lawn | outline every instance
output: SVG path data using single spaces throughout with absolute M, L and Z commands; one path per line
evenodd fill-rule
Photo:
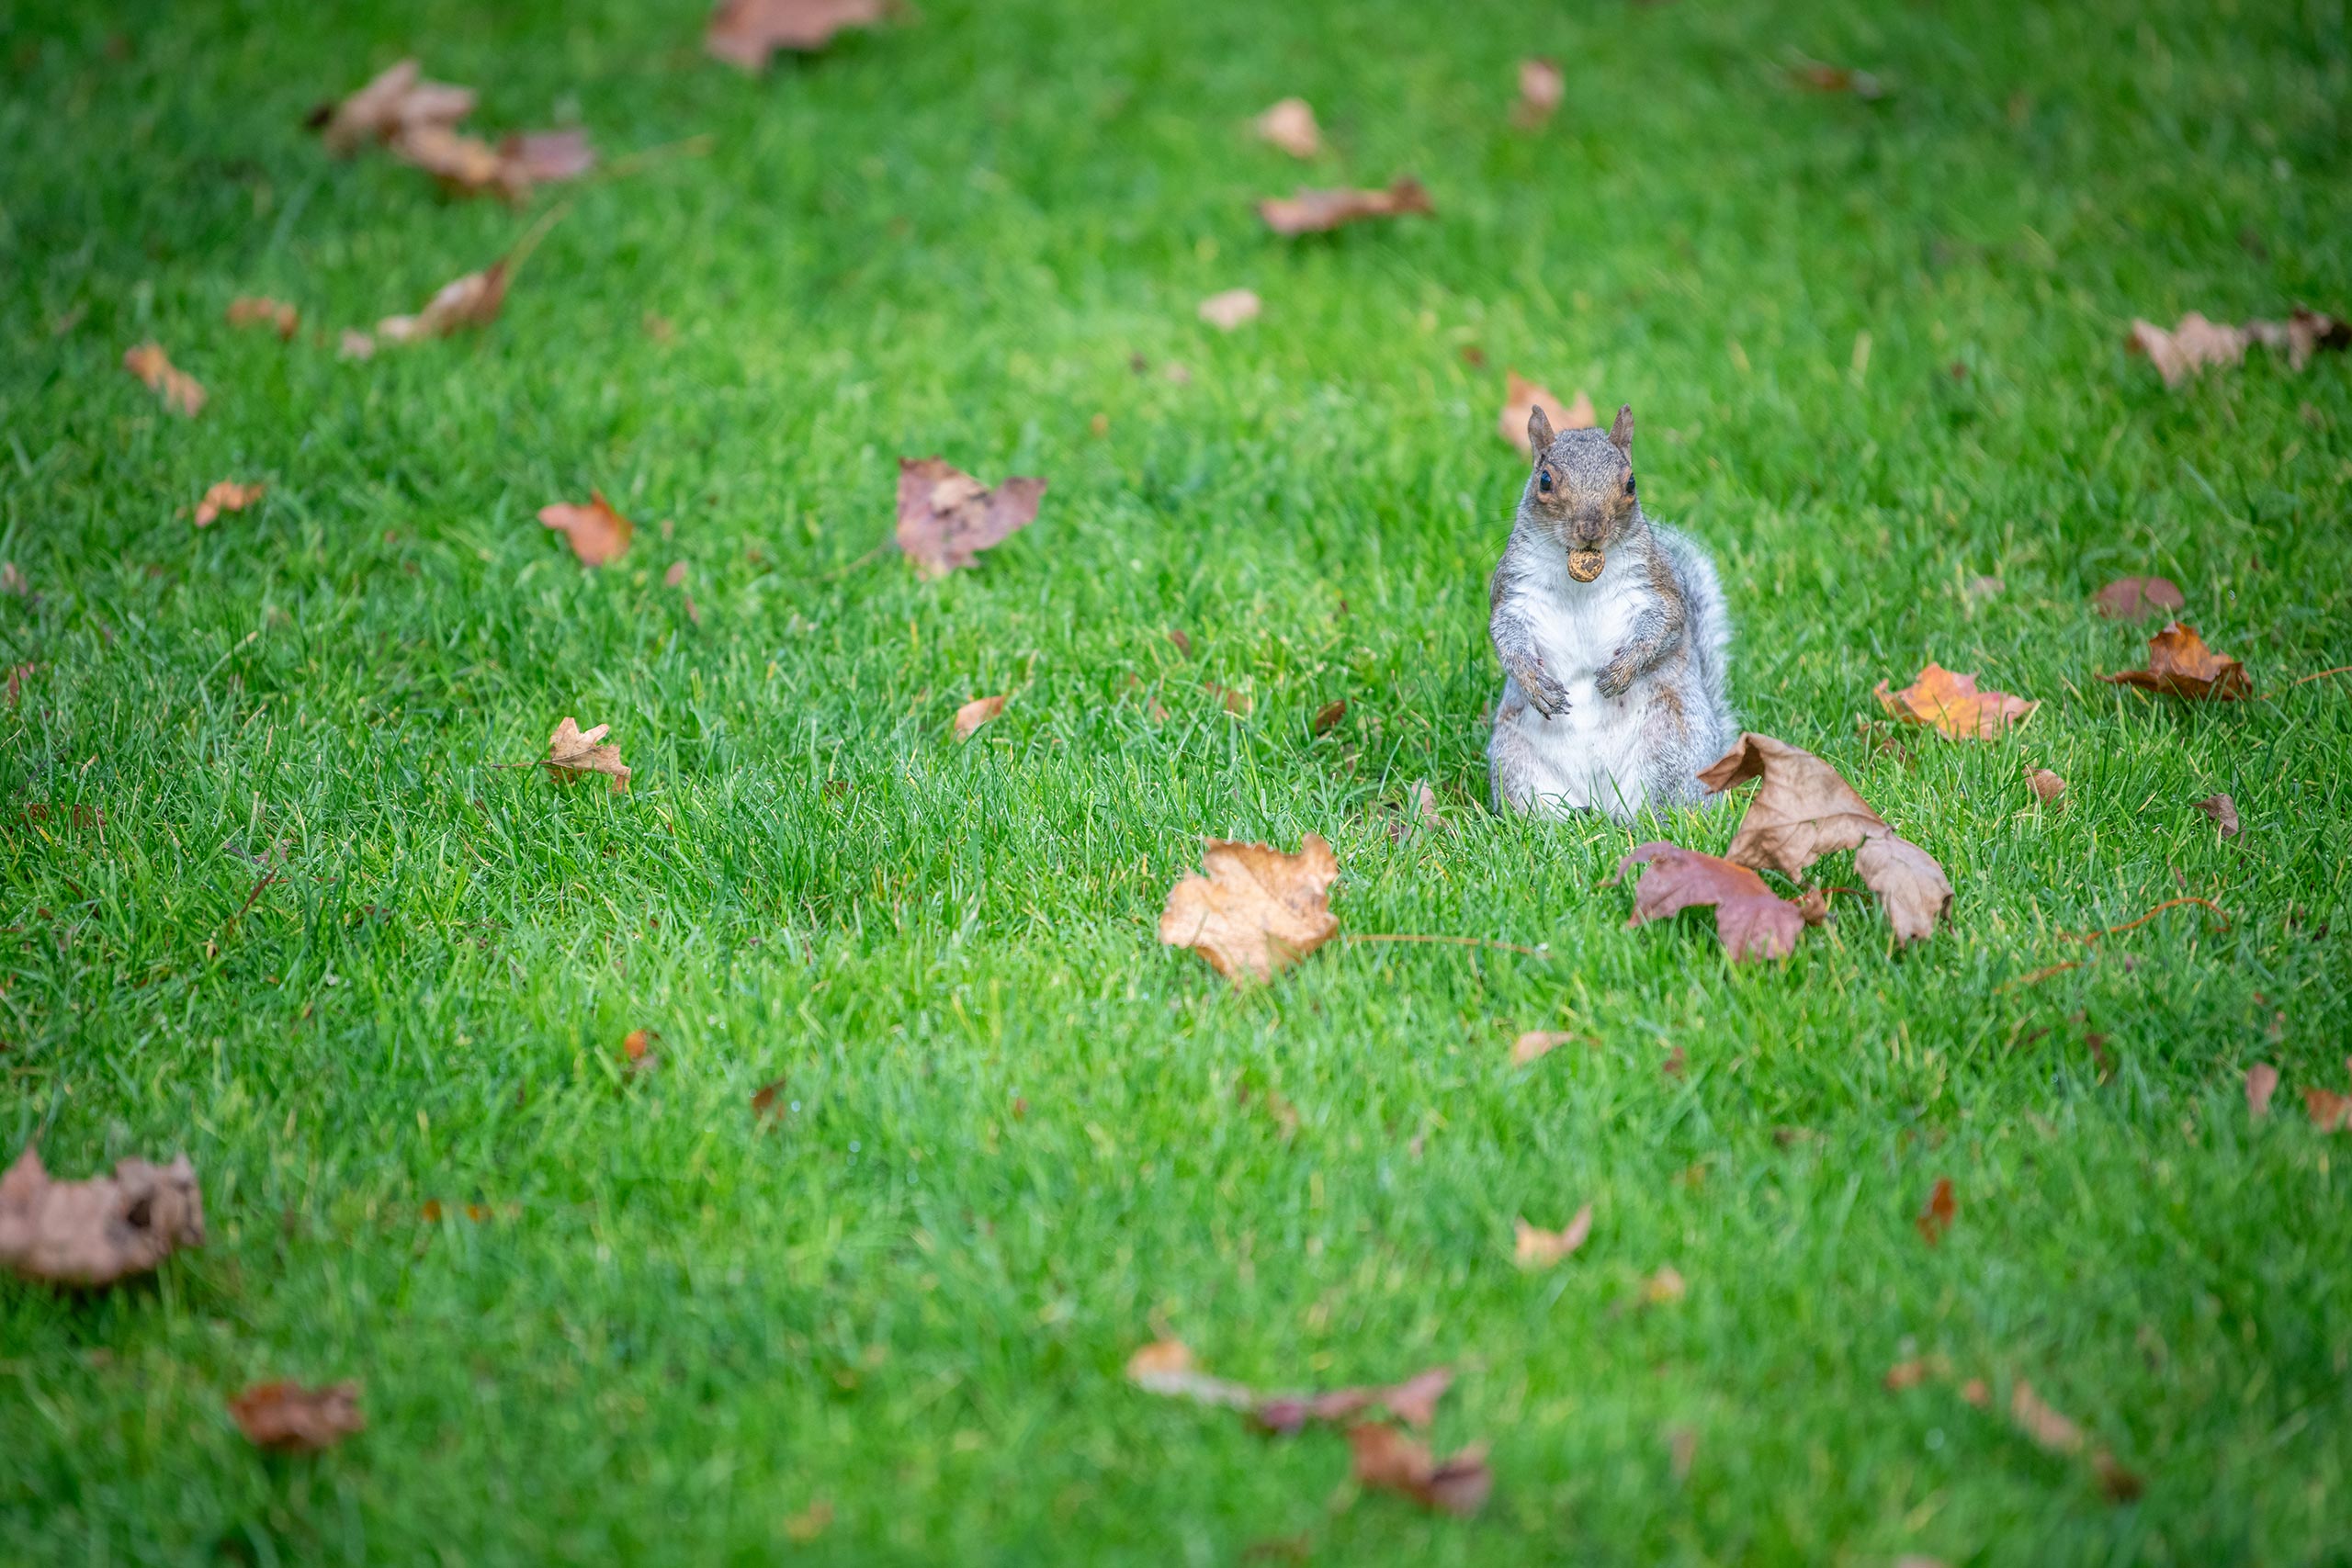
M 11 1562 L 1839 1563 L 2339 1563 L 2352 1513 L 2352 1142 L 2316 1131 L 2300 1091 L 2352 1087 L 2352 677 L 2301 678 L 2352 660 L 2352 358 L 2251 356 L 2171 391 L 2122 345 L 2131 321 L 2352 308 L 2352 20 L 2337 1 L 2009 6 L 1092 3 L 949 0 L 752 77 L 704 54 L 698 5 L 21 4 L 0 42 L 0 660 L 14 668 L 0 756 L 0 1161 L 34 1141 L 60 1177 L 185 1150 L 201 1176 L 209 1242 L 103 1292 L 0 1281 L 0 1559 Z M 1743 724 L 1827 757 L 1957 887 L 1949 925 L 1919 945 L 1849 898 L 1784 962 L 1729 964 L 1703 913 L 1632 930 L 1616 861 L 1643 837 L 1720 851 L 1736 809 L 1626 828 L 1499 819 L 1486 810 L 1487 586 L 1526 468 L 1495 431 L 1506 368 L 1636 411 L 1643 501 L 1715 552 L 1736 625 L 1731 682 Z M 1163 1336 L 1258 1387 L 1317 1388 L 1454 1368 L 1432 1440 L 1489 1444 L 1493 1498 L 1466 1519 L 1348 1483 L 1348 1448 L 1133 1387 L 1126 1359 Z M 301 120 L 403 55 L 481 93 L 482 128 L 585 127 L 603 166 L 514 205 L 453 199 L 381 151 L 335 161 Z M 1333 942 L 1269 985 L 1237 990 L 1154 928 L 1205 835 L 1298 843 L 1332 842 L 1341 930 L 1541 947 Z M 898 458 L 936 454 L 982 478 L 1046 477 L 1039 520 L 946 581 L 921 581 L 889 546 Z M 2128 572 L 2173 578 L 2205 638 L 2247 664 L 2256 701 L 2196 705 L 2110 685 L 2158 624 L 2102 620 L 2090 595 Z M 316 1457 L 257 1452 L 224 1402 L 271 1377 L 360 1382 L 367 1430 Z M 336 335 L 420 304 L 553 217 L 487 328 L 345 360 Z M 1871 694 L 1935 660 L 2042 705 L 1994 741 L 1894 729 Z M 1282 240 L 1255 198 L 1409 172 L 1437 213 Z M 609 726 L 635 775 L 626 795 L 527 767 L 560 717 Z M 599 490 L 639 525 L 628 555 L 590 571 L 535 514 Z M 1330 148 L 1305 164 L 1251 137 L 1250 118 L 1288 94 L 1314 103 Z M 1590 1202 L 1590 1241 L 1552 1269 L 1514 1266 L 1513 1219 L 1555 1227 Z M 211 393 L 184 419 L 121 367 L 151 338 Z M 1511 125 L 1517 62 L 1557 58 L 1566 100 L 1539 131 Z M 2082 1453 L 2051 1452 L 2010 1416 L 2021 1383 L 2082 1427 Z M 197 529 L 187 513 L 219 479 L 265 481 L 260 503 Z M 300 305 L 290 341 L 222 319 L 247 294 Z M 1204 296 L 1250 287 L 1264 313 L 1229 334 L 1195 318 Z M 1880 96 L 1805 87 L 1805 61 L 1869 71 Z M 1941 1177 L 1958 1211 L 1938 1245 L 1915 1224 Z M 1000 693 L 1003 715 L 959 745 L 954 710 Z M 1445 826 L 1391 835 L 1424 778 Z M 1510 1043 L 1536 1028 L 1578 1038 L 1521 1068 Z M 2256 1061 L 2284 1076 L 2267 1120 L 2242 1090 Z M 2106 1496 L 2096 1451 L 2145 1483 L 2136 1502 Z M 2193 803 L 2222 791 L 2244 817 L 2228 838 Z

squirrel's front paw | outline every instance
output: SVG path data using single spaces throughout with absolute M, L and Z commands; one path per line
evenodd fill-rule
M 1601 696 L 1613 699 L 1623 695 L 1629 690 L 1634 679 L 1634 667 L 1631 659 L 1622 653 L 1612 659 L 1598 674 L 1595 681 L 1596 690 Z
M 1547 673 L 1539 668 L 1521 682 L 1531 702 L 1545 719 L 1556 718 L 1567 713 L 1570 705 L 1566 691 L 1551 681 Z

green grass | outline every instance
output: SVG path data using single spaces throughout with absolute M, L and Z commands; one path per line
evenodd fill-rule
M 0 1558 L 12 1562 L 1238 1562 L 1251 1543 L 1300 1536 L 1317 1562 L 2341 1562 L 2352 1498 L 2346 1143 L 2311 1131 L 2297 1089 L 2346 1084 L 2352 691 L 2291 678 L 2352 660 L 2352 369 L 2254 361 L 2173 395 L 2120 346 L 2129 320 L 2352 306 L 2352 21 L 2341 1 L 2024 6 L 1167 5 L 923 0 L 922 18 L 748 80 L 701 56 L 698 6 L 30 5 L 11 15 L 0 73 L 0 548 L 39 596 L 0 598 L 0 658 L 35 666 L 4 720 L 0 1157 L 35 1138 L 59 1174 L 185 1148 L 202 1172 L 212 1240 L 145 1281 L 85 1299 L 0 1283 Z M 1856 905 L 1780 965 L 1728 966 L 1703 917 L 1628 931 L 1617 828 L 1500 821 L 1484 812 L 1485 586 L 1522 471 L 1492 430 L 1504 366 L 1638 410 L 1644 499 L 1716 551 L 1738 625 L 1733 683 L 1745 723 L 1828 756 L 1958 886 L 1951 928 L 1905 953 Z M 582 185 L 487 333 L 341 363 L 332 342 L 493 258 L 535 214 L 447 201 L 390 158 L 326 159 L 300 115 L 405 52 L 482 92 L 486 128 L 584 122 L 608 159 L 705 135 L 710 147 Z M 1496 1497 L 1469 1522 L 1376 1495 L 1335 1506 L 1345 1450 L 1131 1391 L 1125 1357 L 1165 1330 L 1225 1375 L 1290 1387 L 1461 1368 L 1437 1440 L 1492 1442 Z M 1549 954 L 1334 944 L 1269 988 L 1237 994 L 1152 929 L 1203 834 L 1334 841 L 1344 928 L 1549 943 Z M 1050 477 L 1041 520 L 955 581 L 926 585 L 885 555 L 895 458 L 934 451 L 979 474 Z M 2095 682 L 2141 649 L 2087 595 L 2132 571 L 2176 577 L 2196 625 L 2273 700 L 2193 709 Z M 1929 657 L 2044 704 L 2010 739 L 1876 750 L 1856 722 Z M 2128 1506 L 1949 1386 L 1886 1393 L 1884 1369 L 1913 1352 L 2041 1393 L 2148 1481 Z M 269 1375 L 363 1380 L 368 1431 L 315 1461 L 257 1456 L 226 1419 L 227 1394 Z M 1290 244 L 1261 231 L 1251 197 L 1405 171 L 1430 185 L 1441 217 Z M 519 769 L 563 714 L 613 726 L 637 782 L 620 799 Z M 586 573 L 533 513 L 598 487 L 641 525 L 628 558 Z M 1242 129 L 1285 93 L 1315 102 L 1336 150 L 1304 171 Z M 165 413 L 118 362 L 153 336 L 214 395 L 194 423 Z M 1557 1224 L 1591 1201 L 1594 1239 L 1555 1272 L 1512 1267 L 1512 1216 Z M 1514 61 L 1560 57 L 1568 103 L 1541 135 L 1508 128 Z M 197 533 L 181 510 L 224 476 L 269 481 L 261 507 Z M 1877 102 L 1792 88 L 1797 54 L 1879 72 Z M 1386 814 L 1427 776 L 1453 829 L 1392 845 Z M 303 307 L 293 344 L 220 321 L 249 292 Z M 1227 338 L 1193 320 L 1198 299 L 1244 285 L 1266 314 Z M 2286 1074 L 2271 1121 L 2248 1121 L 2239 1084 L 2258 1058 Z M 2098 944 L 2064 941 L 2187 894 L 2211 899 Z M 1592 1036 L 1522 1071 L 1508 1043 L 1533 1026 Z M 1911 1223 L 1939 1174 L 1961 1213 L 1933 1250 Z M 947 716 L 1000 691 L 1005 716 L 958 749 Z M 625 1075 L 619 1039 L 658 1029 L 659 1069 Z M 2031 809 L 2027 763 L 2068 779 L 2064 809 Z M 2228 841 L 2190 804 L 2219 789 L 2245 815 Z M 1639 1309 L 1640 1280 L 1670 1263 L 1688 1297 Z M 763 1130 L 747 1102 L 779 1077 L 788 1113 Z M 823 1498 L 831 1529 L 796 1544 L 786 1521 Z M 1725 815 L 1662 825 L 1719 849 Z M 689 561 L 699 626 L 661 577 Z

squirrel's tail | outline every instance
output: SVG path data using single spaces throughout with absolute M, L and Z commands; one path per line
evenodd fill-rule
M 1680 533 L 1668 532 L 1664 539 L 1686 593 L 1690 653 L 1697 686 L 1706 699 L 1707 716 L 1718 731 L 1711 739 L 1719 743 L 1710 758 L 1728 749 L 1736 731 L 1727 691 L 1727 657 L 1732 626 L 1716 569 L 1704 548 Z

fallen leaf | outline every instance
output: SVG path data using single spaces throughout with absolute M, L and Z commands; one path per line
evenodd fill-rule
M 1886 89 L 1881 80 L 1871 73 L 1814 62 L 1803 62 L 1790 67 L 1790 74 L 1799 85 L 1814 91 L 1827 94 L 1849 94 L 1871 101 L 1883 96 Z
M 194 525 L 199 528 L 208 526 L 224 512 L 242 512 L 262 497 L 266 487 L 261 482 L 245 485 L 224 479 L 210 486 L 196 507 L 193 517 Z
M 1565 403 L 1545 389 L 1523 378 L 1514 369 L 1507 371 L 1506 396 L 1498 423 L 1498 434 L 1515 449 L 1525 449 L 1529 442 L 1529 425 L 1535 408 L 1544 407 L 1556 431 L 1593 428 L 1597 425 L 1597 412 L 1588 394 L 1580 388 L 1572 402 Z
M 593 490 L 590 504 L 555 503 L 542 508 L 537 515 L 543 525 L 562 534 L 582 566 L 594 568 L 605 564 L 627 552 L 633 536 L 634 525 L 607 503 L 600 491 Z
M 1248 1385 L 1212 1376 L 1198 1369 L 1189 1348 L 1178 1340 L 1161 1339 L 1136 1351 L 1126 1364 L 1126 1375 L 1132 1382 L 1152 1393 L 1238 1409 L 1253 1409 L 1259 1403 L 1258 1393 Z
M 1181 655 L 1189 659 L 1193 652 L 1193 644 L 1189 635 L 1180 628 L 1170 628 L 1166 634 L 1169 641 L 1177 649 Z
M 495 146 L 440 124 L 405 128 L 388 143 L 394 156 L 437 177 L 450 190 L 469 196 L 494 190 L 510 201 L 521 201 L 535 185 L 573 179 L 592 169 L 596 162 L 584 132 L 578 130 L 509 134 Z
M 1349 705 L 1345 699 L 1337 699 L 1319 709 L 1311 719 L 1311 732 L 1317 737 L 1327 735 L 1339 725 L 1345 716 Z
M 1671 1264 L 1661 1267 L 1645 1280 L 1642 1292 L 1643 1302 L 1648 1305 L 1662 1305 L 1681 1300 L 1687 1292 L 1685 1280 Z
M 1856 853 L 1855 869 L 1865 886 L 1877 894 L 1897 938 L 1905 942 L 1930 938 L 1939 923 L 1948 916 L 1955 894 L 1939 862 L 1915 844 L 1889 833 L 1868 840 Z
M 1349 1387 L 1317 1394 L 1283 1394 L 1261 1397 L 1253 1412 L 1253 1420 L 1263 1429 L 1284 1436 L 1295 1434 L 1309 1421 L 1334 1423 L 1349 1420 L 1370 1409 L 1383 1409 L 1409 1426 L 1425 1428 L 1434 1421 L 1436 1406 L 1453 1381 L 1451 1369 L 1442 1366 L 1425 1370 L 1397 1385 Z
M 1448 826 L 1440 812 L 1438 797 L 1427 780 L 1416 780 L 1407 791 L 1403 815 L 1390 824 L 1389 834 L 1392 843 L 1400 842 L 1409 834 L 1421 829 L 1445 831 Z
M 1261 307 L 1260 297 L 1252 290 L 1246 288 L 1234 288 L 1208 297 L 1200 303 L 1196 312 L 1202 321 L 1228 333 L 1259 316 Z
M 1548 121 L 1565 97 L 1565 76 L 1559 65 L 1551 60 L 1535 58 L 1521 61 L 1517 67 L 1519 96 L 1513 111 L 1513 122 L 1522 130 L 1534 130 Z
M 1687 1069 L 1687 1058 L 1682 1045 L 1679 1042 L 1672 1044 L 1667 1056 L 1661 1064 L 1661 1071 L 1665 1076 L 1680 1078 Z
M 1578 1250 L 1589 1237 L 1592 1221 L 1592 1204 L 1587 1203 L 1578 1210 L 1566 1227 L 1555 1232 L 1533 1226 L 1522 1218 L 1515 1218 L 1515 1263 L 1523 1269 L 1549 1269 Z
M 125 351 L 123 366 L 151 389 L 160 392 L 166 406 L 190 418 L 198 414 L 206 403 L 208 395 L 201 383 L 172 365 L 163 348 L 152 341 Z
M 584 131 L 577 129 L 511 133 L 497 144 L 501 166 L 500 185 L 510 198 L 518 199 L 534 185 L 558 183 L 579 177 L 594 167 L 596 158 Z
M 1338 921 L 1329 909 L 1329 892 L 1340 871 L 1332 849 L 1320 835 L 1308 833 L 1298 853 L 1289 855 L 1262 843 L 1209 840 L 1201 857 L 1207 874 L 1187 874 L 1171 888 L 1159 921 L 1159 933 L 1162 944 L 1191 948 L 1238 986 L 1246 976 L 1264 980 L 1313 952 L 1337 933 Z
M 2020 1378 L 2014 1387 L 2009 1408 L 2013 1421 L 2039 1446 L 2054 1453 L 2075 1454 L 2086 1447 L 2085 1435 L 2076 1425 L 2041 1398 L 2030 1382 Z
M 993 491 L 934 457 L 922 459 L 900 459 L 897 503 L 897 543 L 921 576 L 933 579 L 975 566 L 978 551 L 995 546 L 1034 521 L 1048 481 L 1035 478 L 1008 478 Z
M 687 581 L 690 570 L 689 563 L 684 559 L 675 562 L 665 571 L 663 579 L 664 586 L 672 588 L 680 587 Z
M 2193 700 L 2240 700 L 2251 694 L 2251 683 L 2241 662 L 2211 650 L 2192 627 L 2174 621 L 2150 639 L 2147 668 L 2098 677 L 2104 682 L 2127 684 Z
M 2241 829 L 2241 821 L 2233 797 L 2226 794 L 2218 794 L 2195 802 L 2196 808 L 2209 817 L 2218 825 L 2220 836 L 2226 838 L 2237 836 Z
M 812 1501 L 807 1508 L 786 1518 L 784 1528 L 787 1538 L 797 1544 L 807 1544 L 823 1534 L 834 1518 L 834 1508 L 828 1499 L 820 1498 Z
M 605 775 L 610 779 L 610 794 L 626 793 L 629 786 L 630 770 L 622 762 L 619 749 L 616 744 L 600 744 L 611 727 L 602 724 L 583 733 L 569 715 L 560 721 L 549 738 L 547 765 L 552 777 L 561 783 L 570 783 L 591 774 Z
M 630 1032 L 624 1039 L 621 1048 L 622 1056 L 630 1066 L 635 1067 L 646 1063 L 651 1052 L 651 1032 L 641 1028 Z
M 1972 1378 L 1965 1382 L 1959 1392 L 1963 1401 L 1980 1409 L 1989 1409 L 1991 1404 L 1991 1394 L 1985 1381 L 1981 1378 Z
M 1310 105 L 1305 99 L 1294 96 L 1285 98 L 1270 107 L 1253 120 L 1252 127 L 1259 138 L 1298 159 L 1313 158 L 1322 148 L 1319 129 Z
M 751 1098 L 751 1106 L 756 1122 L 773 1119 L 780 1120 L 785 1113 L 779 1107 L 778 1102 L 783 1090 L 787 1087 L 787 1079 L 778 1078 L 763 1085 Z
M 2305 1089 L 2301 1091 L 2308 1113 L 2315 1131 L 2325 1134 L 2352 1128 L 2352 1096 L 2317 1089 Z
M 1253 709 L 1253 699 L 1247 692 L 1209 681 L 1202 685 L 1203 693 L 1216 698 L 1227 712 L 1237 716 L 1247 716 Z
M 811 51 L 823 48 L 841 29 L 873 26 L 883 20 L 888 0 L 722 0 L 706 29 L 706 49 L 714 56 L 752 73 L 765 69 L 775 51 Z
M 1890 1367 L 1883 1379 L 1883 1386 L 1890 1392 L 1901 1392 L 1926 1382 L 1950 1376 L 1951 1369 L 1948 1359 L 1940 1355 L 1931 1355 L 1900 1361 Z
M 2138 619 L 2154 610 L 2177 611 L 2185 606 L 2185 597 L 2177 585 L 2165 578 L 2135 576 L 2118 579 L 2105 585 L 2094 595 L 2093 604 L 2102 616 L 2111 619 Z
M 351 329 L 344 329 L 340 333 L 338 344 L 338 359 L 365 361 L 373 357 L 376 346 L 374 337 L 368 333 Z
M 2270 1101 L 2280 1080 L 2280 1075 L 2276 1067 L 2267 1063 L 2256 1063 L 2247 1069 L 2245 1079 L 2245 1092 L 2250 1116 L 2256 1119 L 2267 1118 Z
M 1571 1043 L 1578 1037 L 1570 1032 L 1559 1031 L 1529 1031 L 1521 1033 L 1514 1040 L 1510 1060 L 1513 1067 L 1523 1067 L 1561 1046 Z
M 0 1179 L 0 1263 L 26 1278 L 91 1288 L 152 1270 L 176 1247 L 200 1246 L 206 1241 L 201 1198 L 196 1174 L 185 1154 L 163 1168 L 135 1158 L 119 1161 L 112 1175 L 59 1182 L 50 1179 L 35 1147 L 28 1145 Z
M 371 141 L 388 141 L 408 129 L 430 126 L 451 126 L 468 117 L 476 104 L 476 95 L 469 89 L 422 79 L 418 62 L 408 58 L 390 66 L 342 102 L 313 112 L 311 118 L 331 152 L 347 156 Z
M 2126 341 L 2127 351 L 2148 357 L 2169 389 L 2210 368 L 2233 367 L 2242 362 L 2248 347 L 2257 343 L 2274 351 L 2285 350 L 2290 370 L 2301 371 L 2320 348 L 2341 348 L 2352 341 L 2352 324 L 2298 307 L 2285 322 L 2256 319 L 2240 327 L 2216 323 L 2197 311 L 2188 311 L 2170 333 L 2144 320 L 2134 319 Z
M 365 1428 L 366 1422 L 358 1408 L 359 1384 L 349 1381 L 311 1389 L 288 1379 L 253 1385 L 229 1401 L 230 1414 L 248 1439 L 259 1447 L 280 1451 L 304 1453 L 320 1451 Z
M 1294 197 L 1263 199 L 1257 206 L 1261 218 L 1275 233 L 1286 236 L 1328 231 L 1356 220 L 1409 215 L 1434 216 L 1434 209 L 1426 188 L 1410 176 L 1399 176 L 1385 189 L 1319 189 L 1300 187 Z
M 2064 779 L 2053 772 L 2041 768 L 2029 766 L 2028 778 L 2030 789 L 2037 798 L 2044 804 L 2056 803 L 2063 795 L 2066 786 Z
M 954 716 L 954 731 L 957 741 L 968 740 L 977 730 L 1001 714 L 1007 700 L 1003 694 L 974 699 L 959 706 Z
M 2040 704 L 1997 691 L 1980 691 L 1974 675 L 1954 673 L 1931 661 L 1925 666 L 1910 687 L 1890 693 L 1888 682 L 1881 681 L 1873 691 L 1885 712 L 1901 721 L 1928 726 L 1955 739 L 1998 738 L 2011 724 L 2023 721 Z
M 467 274 L 442 287 L 418 314 L 389 317 L 379 322 L 376 333 L 387 341 L 403 344 L 435 336 L 448 336 L 464 327 L 485 325 L 496 318 L 503 305 L 507 281 L 507 264 L 502 260 L 479 272 Z M 346 333 L 345 345 L 349 346 L 351 335 Z
M 232 300 L 226 310 L 226 321 L 232 326 L 266 325 L 275 330 L 282 339 L 290 339 L 298 329 L 300 315 L 296 306 L 265 297 L 244 297 Z
M 1951 1180 L 1939 1175 L 1933 1185 L 1928 1201 L 1914 1222 L 1923 1238 L 1931 1247 L 1937 1246 L 1951 1227 L 1956 1215 L 1956 1203 Z
M 1434 1459 L 1427 1446 L 1386 1426 L 1368 1422 L 1349 1427 L 1346 1434 L 1351 1451 L 1353 1479 L 1363 1486 L 1398 1492 L 1430 1508 L 1464 1516 L 1476 1513 L 1491 1494 L 1492 1477 L 1486 1461 L 1484 1445 L 1472 1445 L 1441 1461 Z
M 1754 870 L 1709 855 L 1656 840 L 1636 846 L 1621 860 L 1617 874 L 1621 877 L 1635 863 L 1644 866 L 1629 926 L 1673 916 L 1687 908 L 1714 906 L 1720 943 L 1735 962 L 1757 958 L 1781 958 L 1792 953 L 1804 923 L 1797 907 L 1773 894 Z

